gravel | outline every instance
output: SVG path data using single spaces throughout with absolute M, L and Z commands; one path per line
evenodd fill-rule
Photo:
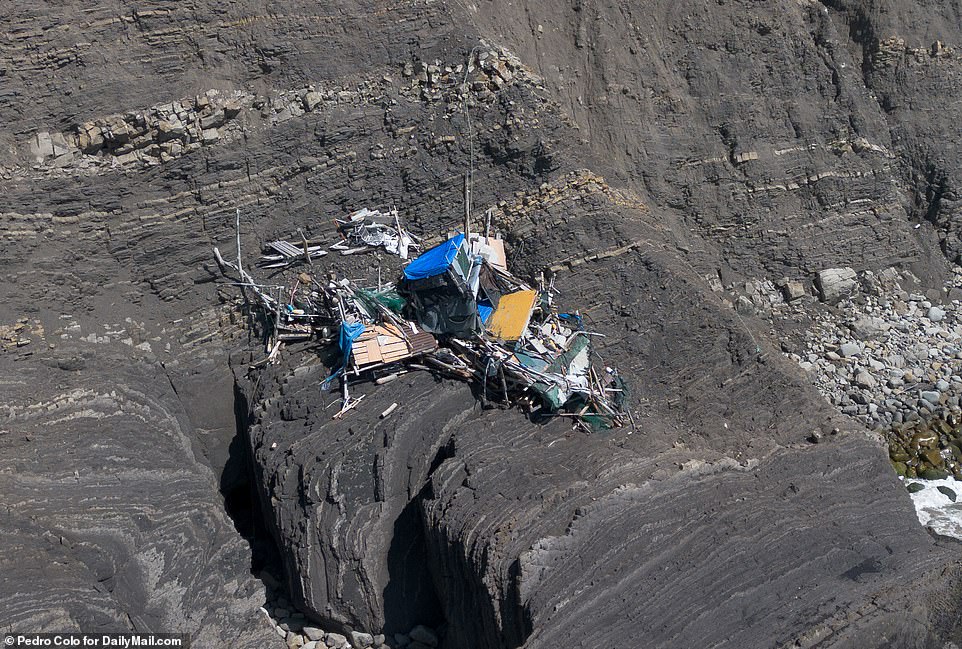
M 844 413 L 859 419 L 872 428 L 882 429 L 906 422 L 934 416 L 958 407 L 962 390 L 962 307 L 959 300 L 948 300 L 943 304 L 934 304 L 923 295 L 907 293 L 900 288 L 896 270 L 883 272 L 889 283 L 862 281 L 875 289 L 857 293 L 839 302 L 834 309 L 819 310 L 801 349 L 789 354 L 807 373 L 821 393 Z M 962 269 L 957 268 L 946 289 L 962 289 Z

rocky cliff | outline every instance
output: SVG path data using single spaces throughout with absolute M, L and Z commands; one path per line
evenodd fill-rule
M 202 646 L 283 644 L 258 607 L 266 600 L 259 562 L 276 545 L 288 599 L 317 624 L 336 631 L 403 632 L 420 623 L 439 629 L 444 647 L 655 646 L 934 646 L 959 638 L 957 545 L 923 531 L 876 438 L 821 398 L 799 367 L 780 353 L 807 325 L 805 311 L 767 320 L 758 286 L 790 283 L 809 296 L 818 270 L 908 270 L 935 299 L 959 251 L 957 118 L 961 36 L 959 3 L 891 2 L 473 3 L 152 2 L 16 3 L 5 13 L 0 51 L 0 270 L 0 332 L 3 528 L 2 629 L 183 630 Z M 364 407 L 335 422 L 318 382 L 327 371 L 316 351 L 289 349 L 278 365 L 251 373 L 261 347 L 250 337 L 236 289 L 222 284 L 210 248 L 232 249 L 235 209 L 241 209 L 241 244 L 251 254 L 271 236 L 333 236 L 331 218 L 364 206 L 396 205 L 412 232 L 442 235 L 460 222 L 462 173 L 473 164 L 475 208 L 492 208 L 516 275 L 554 269 L 565 306 L 584 309 L 603 338 L 598 350 L 626 373 L 638 428 L 585 436 L 557 420 L 534 425 L 514 410 L 481 409 L 468 387 L 415 374 L 365 393 Z M 362 276 L 375 270 L 373 258 L 321 261 Z M 254 496 L 248 514 L 227 516 L 223 496 L 244 499 L 249 482 Z M 269 536 L 243 518 L 262 515 Z M 400 408 L 384 421 L 376 416 L 395 400 Z

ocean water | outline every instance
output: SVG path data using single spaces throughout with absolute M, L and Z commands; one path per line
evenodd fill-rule
M 910 495 L 915 506 L 917 515 L 921 524 L 930 528 L 938 534 L 962 540 L 962 482 L 951 478 L 940 480 L 931 480 L 909 479 L 904 481 L 906 485 L 915 482 L 924 485 L 924 489 Z M 958 497 L 955 503 L 949 497 L 938 490 L 939 486 L 947 487 L 956 493 Z

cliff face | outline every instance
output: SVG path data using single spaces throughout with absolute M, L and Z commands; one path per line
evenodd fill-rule
M 579 3 L 519 2 L 505 8 L 492 3 L 478 4 L 478 19 L 489 32 L 518 52 L 545 80 L 545 85 L 578 124 L 586 145 L 604 154 L 612 176 L 645 190 L 657 206 L 680 213 L 691 230 L 712 243 L 732 269 L 743 275 L 797 275 L 835 266 L 876 268 L 899 264 L 921 276 L 932 280 L 942 272 L 937 242 L 941 239 L 951 261 L 957 256 L 954 168 L 958 168 L 958 144 L 946 136 L 958 115 L 953 90 L 962 74 L 962 59 L 957 49 L 959 4 L 955 3 L 802 2 L 774 9 L 766 3 L 725 2 Z M 910 226 L 926 219 L 938 227 L 915 230 Z
M 274 635 L 258 611 L 264 587 L 249 574 L 250 549 L 224 513 L 219 492 L 238 481 L 233 379 L 251 412 L 248 436 L 259 497 L 283 559 L 293 601 L 327 623 L 372 631 L 445 624 L 445 647 L 780 645 L 917 646 L 957 637 L 955 549 L 923 532 L 879 445 L 825 402 L 778 350 L 778 339 L 800 323 L 764 321 L 731 309 L 737 282 L 810 278 L 826 266 L 879 270 L 896 264 L 934 288 L 959 252 L 958 171 L 959 4 L 839 2 L 821 4 L 695 3 L 369 3 L 249 2 L 59 3 L 55 8 L 18 2 L 4 17 L 0 50 L 0 270 L 0 316 L 4 521 L 1 627 L 186 630 L 209 645 L 265 646 Z M 232 250 L 234 210 L 242 209 L 242 244 L 252 255 L 261 240 L 297 232 L 329 237 L 331 217 L 355 208 L 396 204 L 410 230 L 434 236 L 460 222 L 461 176 L 474 159 L 476 208 L 494 207 L 519 276 L 555 266 L 565 307 L 585 309 L 604 338 L 598 348 L 631 382 L 638 429 L 586 436 L 557 421 L 533 426 L 516 411 L 480 410 L 468 387 L 418 374 L 366 392 L 364 407 L 333 423 L 317 383 L 326 371 L 313 353 L 289 355 L 259 376 L 246 373 L 250 345 L 233 287 L 220 286 L 209 249 Z M 372 259 L 352 260 L 351 273 L 371 273 Z M 396 400 L 400 409 L 382 422 L 376 416 Z M 469 124 L 459 89 L 467 81 Z

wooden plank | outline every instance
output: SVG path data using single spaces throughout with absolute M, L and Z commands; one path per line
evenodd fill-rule
M 352 346 L 352 352 L 355 362 L 359 365 L 367 364 L 369 362 L 366 345 L 360 345 L 356 343 Z
M 298 247 L 291 243 L 287 241 L 279 241 L 280 245 L 286 250 L 292 253 L 296 253 L 298 255 L 302 254 L 302 250 Z
M 268 246 L 275 250 L 286 257 L 297 256 L 297 251 L 289 243 L 282 241 L 269 242 Z
M 368 358 L 373 362 L 381 362 L 383 359 L 381 352 L 376 340 L 366 341 Z
M 383 328 L 390 334 L 403 339 L 404 335 L 398 327 L 391 323 L 384 323 Z
M 297 257 L 303 255 L 303 250 L 299 249 L 290 243 L 285 241 L 278 241 L 273 243 L 275 249 L 289 257 Z

